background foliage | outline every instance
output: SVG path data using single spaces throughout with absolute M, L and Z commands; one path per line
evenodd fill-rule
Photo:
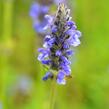
M 2 104 L 3 109 L 48 109 L 50 88 L 50 81 L 44 83 L 41 79 L 45 71 L 45 69 L 40 64 L 37 60 L 36 55 L 37 57 L 37 48 L 42 45 L 41 39 L 35 32 L 32 26 L 32 22 L 29 13 L 30 7 L 32 3 L 32 0 L 0 0 L 0 108 Z M 68 81 L 66 86 L 57 86 L 57 89 L 55 109 L 109 109 L 109 50 L 109 20 L 109 16 L 108 12 L 109 8 L 108 4 L 109 2 L 108 0 L 69 0 L 68 4 L 72 10 L 72 14 L 74 21 L 76 21 L 79 30 L 82 31 L 81 44 L 75 51 L 75 56 L 73 57 L 72 74 L 73 78 Z M 24 84 L 23 89 L 19 88 L 19 84 Z M 22 83 L 22 77 L 24 81 Z

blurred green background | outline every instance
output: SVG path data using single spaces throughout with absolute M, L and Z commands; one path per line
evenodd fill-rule
M 51 81 L 43 82 L 41 79 L 44 74 L 45 70 L 43 66 L 37 60 L 37 48 L 42 46 L 41 38 L 37 35 L 32 26 L 32 21 L 29 15 L 30 6 L 31 6 L 33 0 L 0 0 L 0 109 L 2 104 L 2 109 L 48 109 Z M 108 10 L 109 12 L 109 0 L 69 0 L 68 3 L 72 11 L 73 20 L 75 21 L 79 29 L 82 33 L 81 41 L 81 45 L 75 49 L 75 53 L 74 60 L 72 67 L 72 74 L 73 78 L 68 80 L 67 84 L 64 86 L 57 85 L 56 98 L 55 109 L 109 109 L 109 50 L 109 15 Z M 21 90 L 19 86 L 23 88 Z

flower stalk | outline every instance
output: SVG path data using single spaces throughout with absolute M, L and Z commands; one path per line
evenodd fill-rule
M 48 30 L 48 32 L 46 36 L 45 35 L 44 41 L 43 48 L 39 48 L 38 50 L 40 53 L 38 57 L 38 60 L 42 62 L 41 63 L 48 67 L 49 70 L 48 71 L 43 78 L 43 80 L 46 80 L 50 78 L 52 79 L 55 74 L 54 73 L 54 72 L 58 72 L 56 74 L 56 78 L 55 78 L 58 84 L 66 84 L 66 78 L 72 77 L 71 76 L 71 67 L 70 69 L 71 61 L 69 59 L 70 56 L 74 54 L 73 50 L 71 50 L 71 46 L 75 47 L 79 45 L 80 44 L 80 40 L 79 39 L 81 35 L 81 32 L 77 30 L 77 28 L 75 24 L 71 19 L 73 19 L 70 16 L 70 9 L 68 9 L 66 5 L 62 3 L 60 3 L 58 7 L 58 9 L 55 15 L 56 16 L 48 16 L 50 15 L 45 16 L 48 22 L 45 28 L 43 28 Z
M 52 80 L 51 87 L 50 98 L 50 102 L 49 109 L 54 109 L 55 105 L 55 101 L 56 93 L 56 83 L 55 79 L 56 81 L 55 76 Z

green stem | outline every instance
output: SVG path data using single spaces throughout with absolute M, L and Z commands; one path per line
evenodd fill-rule
M 50 100 L 50 105 L 49 109 L 54 109 L 55 102 L 56 90 L 56 78 L 54 77 L 52 81 L 51 87 Z

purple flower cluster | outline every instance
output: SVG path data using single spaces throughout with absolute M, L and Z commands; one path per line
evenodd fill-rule
M 49 24 L 48 22 L 48 25 L 46 27 L 47 30 L 49 27 L 50 32 L 45 37 L 43 47 L 45 48 L 40 48 L 39 47 L 38 52 L 40 52 L 39 57 L 38 55 L 38 60 L 42 62 L 41 63 L 47 66 L 49 70 L 45 75 L 43 78 L 43 80 L 46 80 L 50 78 L 53 78 L 54 75 L 56 75 L 56 80 L 58 84 L 65 84 L 66 82 L 66 77 L 69 77 L 71 74 L 71 70 L 70 65 L 71 63 L 69 59 L 70 56 L 73 55 L 74 52 L 70 49 L 71 46 L 75 47 L 79 45 L 80 44 L 80 40 L 79 39 L 81 35 L 81 32 L 77 30 L 77 28 L 74 22 L 72 21 L 71 20 L 70 13 L 70 9 L 69 9 L 63 4 L 59 4 L 57 13 L 56 14 L 53 18 L 53 16 L 47 16 Z
M 40 34 L 45 34 L 45 33 L 44 29 L 43 29 L 46 24 L 47 24 L 47 20 L 44 16 L 48 13 L 49 9 L 49 6 L 47 5 L 42 5 L 37 2 L 36 2 L 32 4 L 30 11 L 30 15 L 33 21 L 33 26 L 36 32 Z
M 42 34 L 40 35 L 45 35 L 46 33 L 47 32 L 43 29 L 45 26 L 46 25 L 50 22 L 46 22 L 49 21 L 45 18 L 47 17 L 43 17 L 47 14 L 48 14 L 50 6 L 50 5 L 54 3 L 58 5 L 58 4 L 63 2 L 64 4 L 65 2 L 65 0 L 50 0 L 49 2 L 48 0 L 46 4 L 42 2 L 43 3 L 34 2 L 31 7 L 30 9 L 30 13 L 29 13 L 33 21 L 33 27 L 37 33 Z

